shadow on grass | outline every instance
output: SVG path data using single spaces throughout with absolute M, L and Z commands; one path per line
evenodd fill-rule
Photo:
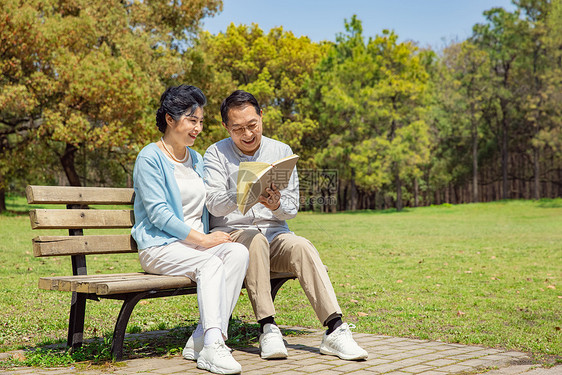
M 544 198 L 537 201 L 537 206 L 541 208 L 562 208 L 562 198 L 560 198 L 550 199 Z
M 362 214 L 369 213 L 367 214 L 381 215 L 386 214 L 403 213 L 407 213 L 412 211 L 412 208 L 407 207 L 409 208 L 404 208 L 400 211 L 394 208 L 381 210 L 371 210 L 373 209 L 366 210 L 344 211 L 342 211 L 334 213 L 329 213 L 334 215 L 343 214 L 350 215 Z
M 27 216 L 29 215 L 29 211 L 22 211 L 8 210 L 0 213 L 0 216 L 12 217 L 21 216 Z

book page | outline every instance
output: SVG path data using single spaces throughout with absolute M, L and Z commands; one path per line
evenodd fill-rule
M 237 180 L 237 202 L 239 210 L 244 213 L 247 211 L 246 206 L 248 201 L 257 201 L 257 197 L 249 199 L 248 195 L 250 192 L 252 185 L 258 181 L 260 176 L 272 167 L 269 163 L 255 162 L 240 162 Z
M 259 162 L 244 162 L 240 163 L 237 184 L 237 202 L 239 210 L 244 214 L 254 205 L 257 203 L 260 195 L 267 196 L 265 189 L 269 187 L 273 184 L 280 190 L 284 189 L 287 187 L 294 168 L 299 157 L 295 155 L 290 156 L 279 160 L 271 164 Z

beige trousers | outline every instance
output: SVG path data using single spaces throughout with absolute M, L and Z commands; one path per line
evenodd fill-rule
M 245 245 L 249 251 L 249 265 L 245 279 L 246 288 L 257 320 L 276 315 L 271 295 L 270 272 L 289 272 L 296 275 L 320 322 L 324 325 L 330 319 L 342 315 L 334 290 L 325 267 L 320 258 L 318 251 L 310 241 L 303 237 L 297 236 L 291 233 L 283 233 L 274 238 L 272 242 L 268 243 L 267 239 L 259 230 L 236 230 L 230 233 L 233 240 Z

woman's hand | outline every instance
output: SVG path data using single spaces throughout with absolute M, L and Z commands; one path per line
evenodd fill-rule
M 204 247 L 209 248 L 221 244 L 229 242 L 233 242 L 229 234 L 221 231 L 217 231 L 207 234 L 205 234 L 202 242 L 200 245 Z
M 198 245 L 207 248 L 213 247 L 223 243 L 232 242 L 232 240 L 229 234 L 221 231 L 218 231 L 207 234 L 202 233 L 192 229 L 186 239 L 186 241 L 197 244 Z

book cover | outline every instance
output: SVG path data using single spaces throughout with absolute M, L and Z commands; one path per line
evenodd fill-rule
M 290 178 L 300 156 L 294 154 L 277 161 L 271 164 L 263 162 L 241 162 L 239 168 L 237 183 L 237 201 L 238 209 L 244 214 L 257 203 L 260 195 L 267 196 L 265 189 L 269 187 L 273 184 L 280 190 L 285 189 L 288 185 Z

